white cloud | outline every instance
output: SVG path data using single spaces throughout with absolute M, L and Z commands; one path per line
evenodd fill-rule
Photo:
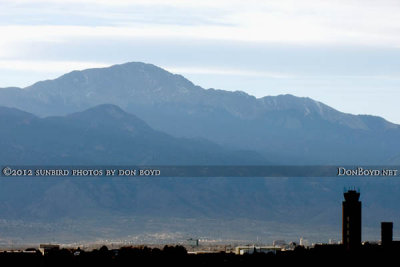
M 110 7 L 129 6 L 135 6 L 139 5 L 144 6 L 154 6 L 165 5 L 172 6 L 195 7 L 204 6 L 213 7 L 224 6 L 224 7 L 237 3 L 235 4 L 242 2 L 238 0 L 204 0 L 200 1 L 194 0 L 111 0 L 113 1 L 107 0 L 47 0 L 2 0 L 0 3 L 7 3 L 23 5 L 28 4 L 56 4 L 60 5 L 83 4 L 98 5 L 102 5 Z M 262 3 L 262 1 L 256 1 L 248 1 L 251 2 L 255 2 Z
M 3 14 L 16 12 L 19 17 L 18 27 L 4 20 L 0 32 L 1 36 L 8 36 L 0 42 L 22 41 L 27 42 L 33 38 L 45 41 L 49 39 L 53 40 L 88 37 L 115 38 L 182 38 L 275 43 L 309 45 L 360 45 L 400 47 L 400 21 L 398 17 L 400 5 L 392 1 L 380 1 L 378 6 L 374 1 L 322 1 L 312 0 L 296 1 L 288 0 L 270 1 L 206 0 L 200 1 L 182 0 L 164 1 L 158 0 L 138 1 L 118 0 L 114 1 L 90 0 L 83 1 L 73 0 L 44 0 L 34 1 L 19 0 L 15 3 L 3 9 Z M 63 13 L 75 16 L 72 27 L 72 21 L 62 21 L 56 17 Z M 45 25 L 31 26 L 30 18 L 35 18 L 35 14 L 42 20 Z M 153 7 L 142 10 L 138 15 L 137 7 L 148 6 Z M 91 26 L 91 21 L 104 26 L 100 27 Z M 159 6 L 169 6 L 169 10 L 164 10 Z M 199 23 L 193 25 L 193 18 Z
M 185 67 L 168 67 L 162 67 L 171 72 L 179 74 L 193 74 L 216 75 L 231 75 L 238 76 L 261 77 L 283 79 L 293 78 L 295 76 L 292 74 L 275 72 L 261 71 L 245 69 L 225 68 L 211 67 L 213 66 L 207 67 L 195 67 L 191 66 Z
M 45 72 L 58 73 L 62 74 L 74 70 L 81 70 L 89 68 L 98 68 L 110 66 L 111 64 L 95 62 L 70 61 L 35 61 L 13 60 L 0 60 L 0 70 L 28 71 L 33 72 Z

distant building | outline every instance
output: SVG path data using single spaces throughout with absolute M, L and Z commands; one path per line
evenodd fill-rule
M 280 247 L 285 247 L 287 244 L 285 240 L 274 240 L 273 242 L 273 246 Z
M 361 202 L 359 201 L 360 193 L 355 190 L 348 190 L 344 195 L 345 201 L 342 202 L 342 241 L 344 246 L 346 250 L 351 250 L 358 249 L 361 245 Z
M 187 244 L 191 246 L 195 247 L 199 246 L 199 239 L 196 239 L 191 238 L 187 239 Z
M 381 225 L 381 245 L 384 246 L 388 246 L 392 245 L 393 239 L 393 222 L 382 222 Z
M 308 240 L 303 238 L 304 237 L 301 237 L 299 243 L 300 246 L 309 247 L 310 245 L 309 241 Z
M 40 244 L 39 249 L 40 252 L 44 255 L 48 253 L 49 251 L 53 251 L 61 249 L 60 248 L 60 246 L 55 244 Z
M 276 254 L 277 251 L 281 251 L 281 248 L 280 248 L 273 246 L 260 246 L 248 245 L 246 246 L 239 246 L 235 248 L 235 254 L 240 255 L 248 254 L 261 253 L 266 253 L 264 254 L 271 253 Z

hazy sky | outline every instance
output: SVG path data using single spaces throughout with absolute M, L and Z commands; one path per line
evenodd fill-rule
M 370 114 L 382 116 L 391 121 L 400 123 L 400 1 L 340 0 L 333 1 L 311 0 L 244 1 L 228 0 L 141 0 L 0 0 L 0 87 L 15 86 L 23 87 L 44 79 L 52 79 L 72 70 L 105 66 L 133 61 L 152 63 L 175 73 L 179 73 L 202 87 L 245 91 L 257 97 L 289 93 L 299 96 L 307 96 L 325 103 L 341 111 L 357 114 Z

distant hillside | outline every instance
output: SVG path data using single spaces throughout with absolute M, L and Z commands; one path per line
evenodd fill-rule
M 146 123 L 134 116 L 125 112 L 115 105 L 104 104 L 81 112 L 62 117 L 56 117 L 38 118 L 31 114 L 15 109 L 0 107 L 0 123 L 8 126 L 0 128 L 0 161 L 2 165 L 7 164 L 25 165 L 34 164 L 44 165 L 49 164 L 67 165 L 72 164 L 82 165 L 87 164 L 125 164 L 129 165 L 138 164 L 199 164 L 266 164 L 261 156 L 256 153 L 243 151 L 237 152 L 226 149 L 209 141 L 180 138 L 176 138 L 152 129 Z

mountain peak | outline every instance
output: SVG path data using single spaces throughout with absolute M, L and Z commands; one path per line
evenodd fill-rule
M 74 106 L 71 111 L 82 110 L 89 106 L 93 106 L 102 103 L 113 103 L 125 108 L 133 103 L 137 98 L 142 103 L 150 104 L 163 102 L 165 101 L 185 98 L 193 92 L 200 90 L 194 84 L 180 75 L 173 74 L 165 70 L 154 65 L 138 62 L 131 62 L 104 68 L 96 68 L 79 71 L 73 71 L 53 80 L 43 81 L 28 87 L 24 90 L 30 97 L 39 102 L 53 103 L 57 106 Z M 56 114 L 59 115 L 65 115 L 66 113 Z
M 105 115 L 110 116 L 116 118 L 120 118 L 128 115 L 127 113 L 118 106 L 113 104 L 101 104 L 94 107 L 90 108 L 85 111 L 82 112 L 87 113 L 95 113 L 101 115 Z
M 134 115 L 126 112 L 118 106 L 113 104 L 102 104 L 95 106 L 81 112 L 72 113 L 66 117 L 75 119 L 79 118 L 81 120 L 87 120 L 93 122 L 97 121 L 98 122 L 106 123 L 108 121 L 122 121 L 133 122 L 142 124 L 143 125 L 147 125 Z
M 276 110 L 285 110 L 292 109 L 302 111 L 307 111 L 306 113 L 313 111 L 319 114 L 323 114 L 326 109 L 334 110 L 327 106 L 322 103 L 307 97 L 299 97 L 289 94 L 285 94 L 283 95 L 271 96 L 267 96 L 260 99 L 262 103 L 264 103 L 266 108 Z

